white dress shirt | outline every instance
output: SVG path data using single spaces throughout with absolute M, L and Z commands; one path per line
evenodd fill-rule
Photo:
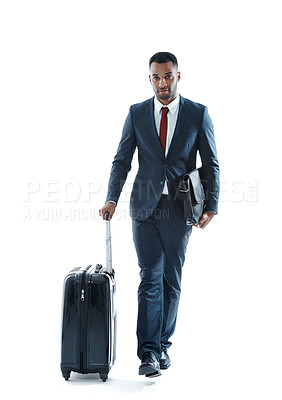
M 176 125 L 178 115 L 179 107 L 179 95 L 177 95 L 177 96 L 171 103 L 167 105 L 163 105 L 155 96 L 154 101 L 154 114 L 156 127 L 158 135 L 160 134 L 161 111 L 161 107 L 166 107 L 170 110 L 167 114 L 168 123 L 167 126 L 167 131 L 166 146 L 165 155 L 166 157 L 173 137 Z M 164 186 L 163 193 L 164 194 L 168 195 L 168 190 L 167 183 L 166 181 Z

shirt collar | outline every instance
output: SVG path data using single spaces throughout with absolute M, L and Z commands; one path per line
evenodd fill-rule
M 170 103 L 168 105 L 164 105 L 158 100 L 156 96 L 155 95 L 154 102 L 155 109 L 159 114 L 162 107 L 167 107 L 172 114 L 176 114 L 174 113 L 178 110 L 179 104 L 179 99 L 180 101 L 179 94 L 178 94 L 176 98 Z

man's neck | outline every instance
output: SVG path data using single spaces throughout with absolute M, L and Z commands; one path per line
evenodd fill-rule
M 167 100 L 163 100 L 157 97 L 158 101 L 164 105 L 168 105 L 169 104 L 177 98 L 178 94 L 177 92 L 176 95 L 172 98 Z

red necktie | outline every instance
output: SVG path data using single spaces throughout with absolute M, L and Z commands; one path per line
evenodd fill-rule
M 164 153 L 165 153 L 166 147 L 167 129 L 167 114 L 169 110 L 167 107 L 162 107 L 161 112 L 162 110 L 162 113 L 160 125 L 160 139 Z

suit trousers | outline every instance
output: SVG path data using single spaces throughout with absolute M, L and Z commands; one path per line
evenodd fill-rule
M 162 195 L 158 205 L 151 216 L 143 221 L 132 220 L 133 234 L 133 238 L 137 254 L 140 271 L 140 284 L 138 290 L 138 307 L 137 330 L 138 348 L 137 355 L 141 360 L 143 352 L 152 351 L 159 360 L 162 347 L 170 347 L 171 343 L 169 339 L 173 335 L 175 328 L 181 289 L 181 284 L 182 268 L 184 263 L 186 250 L 190 235 L 192 231 L 192 226 L 189 226 L 176 220 L 170 207 L 169 196 Z

